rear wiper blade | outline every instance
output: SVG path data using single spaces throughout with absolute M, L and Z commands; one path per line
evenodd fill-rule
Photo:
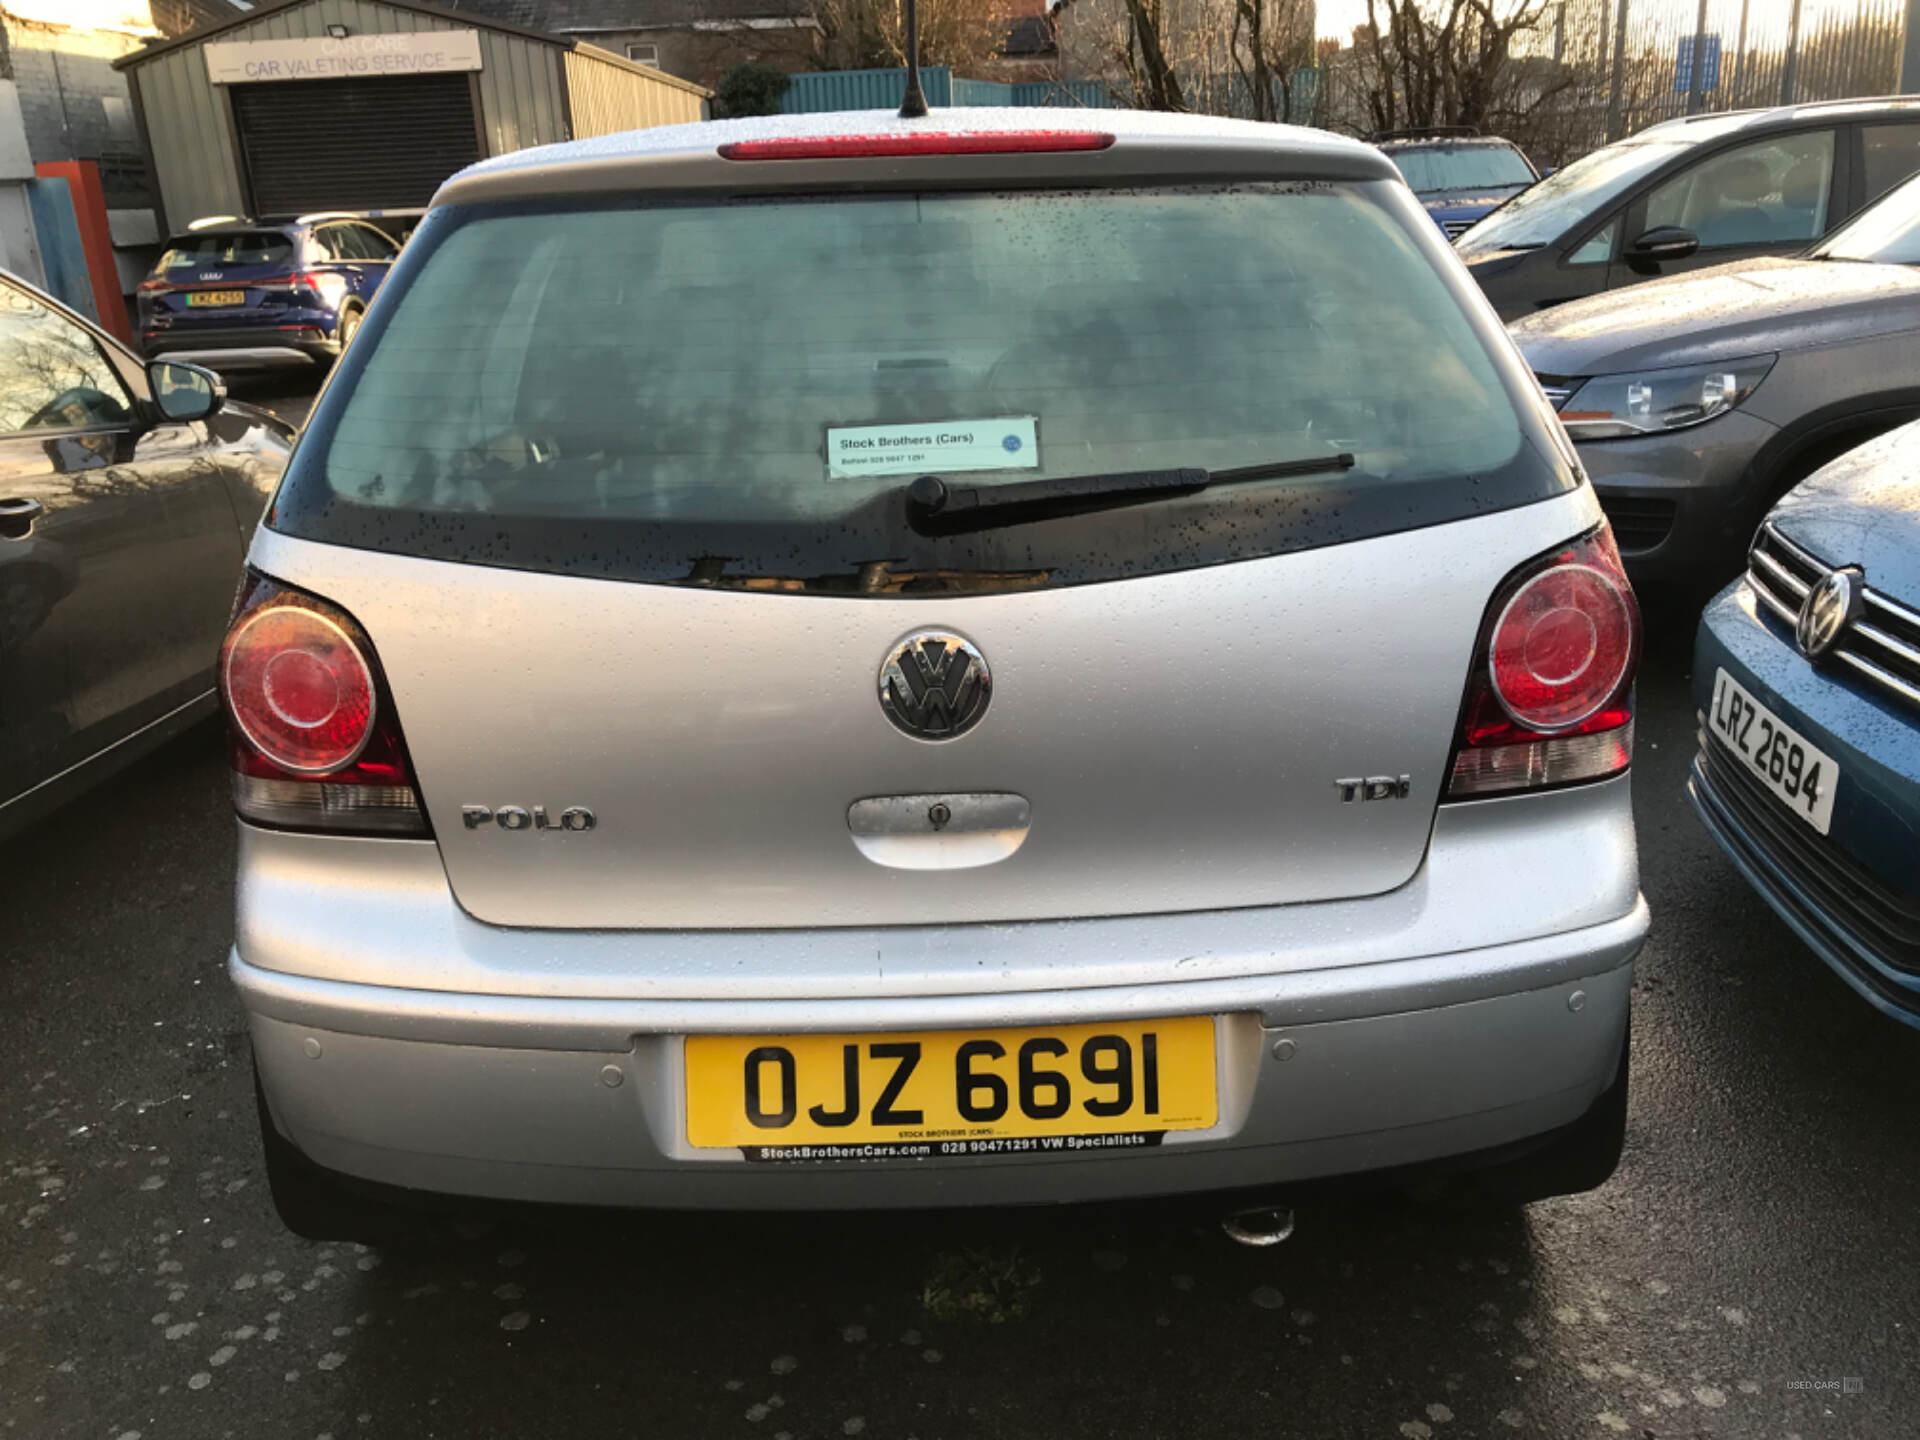
M 1343 453 L 1212 471 L 1199 468 L 1162 469 L 1053 478 L 989 486 L 956 486 L 935 475 L 921 475 L 905 488 L 909 524 L 922 533 L 953 533 L 1089 512 L 1201 491 L 1211 486 L 1352 469 L 1356 462 L 1353 453 Z

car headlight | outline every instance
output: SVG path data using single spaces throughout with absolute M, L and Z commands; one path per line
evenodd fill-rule
M 1577 440 L 1616 438 L 1681 429 L 1708 421 L 1741 405 L 1766 377 L 1778 357 L 1772 354 L 1711 364 L 1601 376 L 1585 380 L 1562 403 L 1558 414 L 1569 435 Z

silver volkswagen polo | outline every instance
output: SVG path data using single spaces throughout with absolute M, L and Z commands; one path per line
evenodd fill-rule
M 269 1174 L 283 1219 L 304 1235 L 351 1235 L 403 1191 L 641 1207 L 839 1207 L 1031 1202 L 1269 1187 L 1438 1162 L 1491 1168 L 1519 1198 L 1590 1188 L 1611 1173 L 1622 1145 L 1631 964 L 1645 930 L 1627 788 L 1640 619 L 1594 496 L 1524 364 L 1389 162 L 1368 147 L 1300 129 L 1145 114 L 969 110 L 912 122 L 876 113 L 701 124 L 573 143 L 485 162 L 448 182 L 319 402 L 262 530 L 221 659 L 241 835 L 234 978 L 249 1013 Z

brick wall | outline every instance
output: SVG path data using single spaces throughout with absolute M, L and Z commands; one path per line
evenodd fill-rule
M 579 33 L 577 39 L 625 58 L 628 43 L 656 46 L 658 59 L 650 63 L 667 73 L 712 88 L 730 67 L 744 62 L 792 72 L 817 67 L 817 30 L 804 28 L 704 30 L 656 27 L 643 30 Z
M 154 204 L 125 77 L 111 68 L 111 61 L 140 47 L 138 38 L 114 32 L 73 30 L 1 16 L 30 151 L 34 161 L 92 160 L 98 163 L 110 208 L 146 208 Z

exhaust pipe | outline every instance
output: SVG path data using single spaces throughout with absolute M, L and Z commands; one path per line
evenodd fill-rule
M 1295 1213 L 1289 1208 L 1277 1205 L 1265 1205 L 1230 1212 L 1221 1222 L 1225 1234 L 1237 1244 L 1258 1248 L 1272 1247 L 1290 1238 L 1295 1228 Z

